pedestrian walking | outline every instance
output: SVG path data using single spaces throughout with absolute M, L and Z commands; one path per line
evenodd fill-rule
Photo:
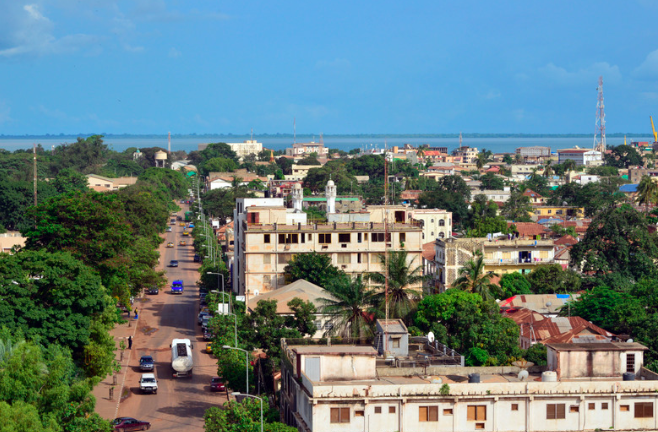
M 132 348 L 132 336 L 129 336 L 128 341 L 128 346 L 131 351 Z

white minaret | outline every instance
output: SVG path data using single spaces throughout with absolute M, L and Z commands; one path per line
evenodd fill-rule
M 333 181 L 329 180 L 326 186 L 326 196 L 327 202 L 326 213 L 328 214 L 332 213 L 336 213 L 336 187 Z
M 292 193 L 292 198 L 293 208 L 296 214 L 302 212 L 303 192 L 302 186 L 298 183 L 297 183 L 293 186 Z

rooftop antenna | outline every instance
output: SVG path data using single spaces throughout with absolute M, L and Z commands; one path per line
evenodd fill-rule
M 323 144 L 323 134 L 321 131 L 320 136 L 319 143 L 322 144 Z
M 293 144 L 297 143 L 296 142 L 296 118 L 294 118 L 293 123 Z
M 36 145 L 37 144 L 33 143 L 33 169 L 34 173 L 33 177 L 34 185 L 34 205 L 36 208 L 37 204 L 37 162 Z
M 388 349 L 388 331 L 389 309 L 388 295 L 389 281 L 389 272 L 388 263 L 389 259 L 388 248 L 388 211 L 387 206 L 388 198 L 388 194 L 387 155 L 387 143 L 385 140 L 384 159 L 385 179 L 384 210 L 384 225 L 385 235 L 384 239 L 385 251 L 385 313 L 384 340 L 384 350 L 385 356 Z
M 459 139 L 459 147 L 461 150 L 462 144 L 462 133 L 460 130 Z
M 594 140 L 594 150 L 601 152 L 602 156 L 606 151 L 605 122 L 604 103 L 603 90 L 603 79 L 601 75 L 599 78 L 597 90 L 598 94 L 597 101 L 597 105 Z
M 168 153 L 171 154 L 171 134 L 172 133 L 168 132 Z

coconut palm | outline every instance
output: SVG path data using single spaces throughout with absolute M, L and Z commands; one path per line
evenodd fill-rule
M 414 310 L 420 297 L 421 289 L 415 288 L 410 288 L 417 286 L 428 278 L 424 274 L 421 266 L 414 266 L 416 256 L 408 262 L 408 253 L 404 250 L 398 251 L 390 251 L 388 254 L 388 296 L 389 318 L 408 318 L 409 314 Z M 384 273 L 370 273 L 367 278 L 380 286 L 378 292 L 374 295 L 375 303 L 381 313 L 386 307 L 386 299 L 385 284 L 386 278 Z M 387 260 L 384 254 L 380 254 L 378 257 L 383 266 Z
M 494 296 L 499 290 L 497 285 L 491 283 L 491 278 L 498 275 L 492 272 L 484 273 L 484 258 L 481 253 L 476 252 L 474 259 L 467 261 L 459 271 L 459 277 L 453 282 L 452 287 L 458 289 L 478 294 L 485 300 L 493 299 Z
M 335 336 L 359 338 L 373 336 L 374 318 L 374 303 L 373 292 L 367 289 L 360 275 L 353 279 L 349 276 L 345 275 L 332 280 L 325 288 L 331 293 L 332 299 L 320 298 L 323 305 L 320 309 L 321 313 L 331 317 L 327 323 L 331 328 L 325 332 L 325 336 Z
M 646 205 L 646 212 L 648 213 L 649 209 L 649 205 L 658 201 L 658 184 L 652 180 L 649 176 L 643 176 L 640 182 L 637 187 L 637 203 Z
M 545 161 L 544 166 L 544 176 L 547 178 L 553 175 L 554 169 L 553 171 L 552 162 L 554 162 L 550 159 L 549 159 Z

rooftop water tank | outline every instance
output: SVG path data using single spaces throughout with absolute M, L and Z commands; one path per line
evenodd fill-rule
M 629 372 L 625 372 L 624 374 L 623 372 L 623 381 L 634 381 L 636 377 L 637 376 L 633 373 Z
M 468 382 L 471 383 L 480 383 L 480 374 L 478 373 L 472 373 L 468 375 Z
M 542 373 L 542 382 L 557 382 L 557 373 L 554 371 L 546 371 Z

